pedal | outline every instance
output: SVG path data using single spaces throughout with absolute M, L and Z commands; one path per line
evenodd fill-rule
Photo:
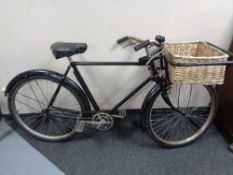
M 125 110 L 120 110 L 119 113 L 120 116 L 126 117 L 127 113 L 127 111 Z
M 77 132 L 83 132 L 84 127 L 85 125 L 85 121 L 80 121 L 77 126 L 76 131 Z

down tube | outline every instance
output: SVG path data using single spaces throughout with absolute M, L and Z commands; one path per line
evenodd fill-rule
M 134 95 L 148 83 L 151 81 L 151 77 L 149 77 L 144 81 L 136 88 L 131 92 L 117 104 L 111 111 L 112 112 L 114 112 L 122 105 Z

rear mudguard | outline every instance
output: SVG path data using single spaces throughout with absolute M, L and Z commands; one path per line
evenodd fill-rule
M 161 92 L 161 90 L 158 84 L 156 84 L 156 85 L 152 87 L 152 88 L 149 92 L 145 98 L 143 103 L 142 106 L 140 116 L 140 122 L 142 130 L 145 131 L 145 130 L 147 126 L 146 125 L 146 117 L 149 115 L 151 107 L 152 106 L 155 99 Z
M 32 70 L 26 71 L 22 73 L 21 73 L 13 78 L 9 83 L 7 86 L 5 93 L 5 95 L 8 95 L 16 83 L 26 78 L 29 78 L 35 76 L 47 76 L 57 80 L 60 81 L 62 80 L 63 76 L 62 74 L 50 70 L 40 69 L 36 69 Z M 84 107 L 86 111 L 90 111 L 90 105 L 88 99 L 86 95 L 83 91 L 74 81 L 67 77 L 64 82 L 66 85 L 70 87 L 76 92 L 83 102 Z

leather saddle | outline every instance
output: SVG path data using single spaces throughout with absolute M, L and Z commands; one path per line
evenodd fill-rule
M 64 57 L 69 57 L 75 54 L 79 54 L 84 53 L 87 49 L 87 44 L 85 43 L 77 43 L 61 42 L 57 42 L 53 44 L 52 44 L 50 48 L 51 48 L 52 52 L 56 59 L 58 59 Z

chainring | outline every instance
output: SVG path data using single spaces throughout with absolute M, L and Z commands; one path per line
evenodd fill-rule
M 103 112 L 98 112 L 100 113 L 96 113 L 92 118 L 93 119 L 91 120 L 96 122 L 95 127 L 97 129 L 102 131 L 106 131 L 110 129 L 111 129 L 114 124 L 114 120 L 112 116 L 110 114 Z

